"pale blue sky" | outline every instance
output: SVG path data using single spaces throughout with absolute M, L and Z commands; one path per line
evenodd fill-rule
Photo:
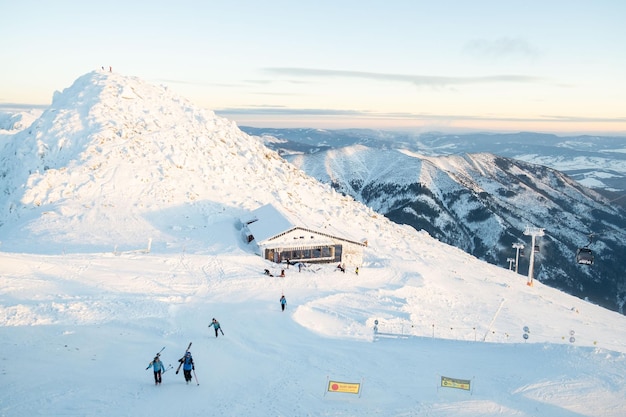
M 166 85 L 195 103 L 246 126 L 343 128 L 348 127 L 401 128 L 450 131 L 477 130 L 510 131 L 529 130 L 562 133 L 626 134 L 626 2 L 621 0 L 465 1 L 323 1 L 213 1 L 140 1 L 0 0 L 0 108 L 15 104 L 50 104 L 54 91 L 69 87 L 78 76 L 110 64 L 114 71 Z

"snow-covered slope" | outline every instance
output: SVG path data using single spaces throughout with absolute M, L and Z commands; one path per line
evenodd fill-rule
M 586 188 L 562 173 L 546 167 L 485 153 L 439 156 L 427 156 L 406 150 L 392 149 L 375 149 L 362 145 L 284 156 L 304 171 L 341 192 L 353 197 L 397 223 L 410 225 L 419 230 L 425 230 L 432 236 L 496 265 L 507 266 L 507 258 L 516 257 L 512 244 L 525 244 L 522 254 L 530 255 L 530 237 L 523 235 L 527 226 L 545 228 L 545 235 L 537 243 L 542 249 L 535 259 L 536 267 L 535 277 L 555 287 L 623 313 L 626 300 L 626 285 L 620 260 L 626 255 L 626 213 L 593 190 Z M 578 248 L 589 243 L 589 236 L 594 233 L 592 248 L 596 262 L 592 268 L 576 264 L 575 255 Z M 525 275 L 529 270 L 528 256 L 519 260 L 518 270 Z
M 42 111 L 37 109 L 30 109 L 25 111 L 6 111 L 0 110 L 0 134 L 9 133 L 15 133 L 25 129 L 31 125 L 33 121 L 34 121 L 41 116 Z
M 96 72 L 80 77 L 73 86 L 56 95 L 54 103 L 29 130 L 13 136 L 3 150 L 0 181 L 3 197 L 0 254 L 0 416 L 44 415 L 93 416 L 107 415 L 272 416 L 478 415 L 483 416 L 623 416 L 626 411 L 626 317 L 540 284 L 527 286 L 525 277 L 486 263 L 410 227 L 398 225 L 302 173 L 228 122 L 160 88 L 132 77 Z M 270 201 L 316 228 L 329 228 L 369 241 L 359 273 L 339 273 L 333 265 L 288 269 L 286 279 L 262 275 L 263 268 L 280 269 L 255 255 L 242 240 L 237 225 L 240 216 Z M 174 366 L 190 341 L 196 365 L 194 384 L 189 386 L 170 369 L 161 386 L 154 386 L 147 364 L 164 345 L 163 361 Z M 328 392 L 328 380 L 362 383 L 360 395 Z M 472 392 L 440 387 L 440 376 L 471 380 Z M 226 336 L 216 338 L 206 327 L 212 316 L 221 321 Z M 281 292 L 288 298 L 287 312 L 282 313 L 278 302 Z
M 430 156 L 488 153 L 542 165 L 561 171 L 588 187 L 603 190 L 623 206 L 626 202 L 623 198 L 626 187 L 626 136 L 611 137 L 595 136 L 561 136 L 529 132 L 523 132 L 511 134 L 487 133 L 449 134 L 434 132 L 420 134 L 400 131 L 384 131 L 368 129 L 345 129 L 341 130 L 257 128 L 242 125 L 241 129 L 248 133 L 263 137 L 265 143 L 270 147 L 284 154 L 301 153 L 313 153 L 320 150 L 335 149 L 355 145 L 363 145 L 376 149 L 404 149 Z

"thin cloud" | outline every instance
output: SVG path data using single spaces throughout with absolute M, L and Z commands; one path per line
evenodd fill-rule
M 472 55 L 482 58 L 492 58 L 497 59 L 505 57 L 522 57 L 533 58 L 539 55 L 538 50 L 527 41 L 521 38 L 501 37 L 493 40 L 481 39 L 475 39 L 470 41 L 464 46 L 463 50 Z
M 289 116 L 294 115 L 325 116 L 354 116 L 358 117 L 366 115 L 372 117 L 375 113 L 353 110 L 320 109 L 295 109 L 284 107 L 254 106 L 247 108 L 228 108 L 217 110 L 215 110 L 215 114 L 224 115 L 282 115 Z
M 301 97 L 305 95 L 298 93 L 282 93 L 272 92 L 263 91 L 259 92 L 253 92 L 248 94 L 252 95 L 269 96 L 294 96 Z
M 504 74 L 475 77 L 454 77 L 381 73 L 356 71 L 332 70 L 305 68 L 282 67 L 264 68 L 263 71 L 272 74 L 296 77 L 339 78 L 353 78 L 368 79 L 377 81 L 398 82 L 409 83 L 418 86 L 426 86 L 439 87 L 459 85 L 501 83 L 534 83 L 545 82 L 545 79 L 538 77 L 513 74 Z
M 399 112 L 379 112 L 356 110 L 346 110 L 311 108 L 294 108 L 271 106 L 253 106 L 245 108 L 224 108 L 214 112 L 222 116 L 233 115 L 243 115 L 304 116 L 322 116 L 335 117 L 339 116 L 360 118 L 410 120 L 422 121 L 443 120 L 490 121 L 513 122 L 551 122 L 584 123 L 594 122 L 609 123 L 626 123 L 626 117 L 607 118 L 599 117 L 585 117 L 550 115 L 542 115 L 535 117 L 511 117 L 492 115 L 479 116 L 475 115 L 449 114 L 434 114 Z
M 230 88 L 237 87 L 246 87 L 247 84 L 223 83 L 203 82 L 195 81 L 191 81 L 171 79 L 155 79 L 154 82 L 169 84 L 175 84 L 197 86 L 203 86 L 222 87 L 226 87 Z
M 40 110 L 44 110 L 48 108 L 51 104 L 35 104 L 13 103 L 0 103 L 0 110 L 5 111 L 26 111 L 34 109 Z
M 542 120 L 558 121 L 569 122 L 599 122 L 612 123 L 616 122 L 621 123 L 626 122 L 626 117 L 607 118 L 597 117 L 588 117 L 570 116 L 544 115 Z

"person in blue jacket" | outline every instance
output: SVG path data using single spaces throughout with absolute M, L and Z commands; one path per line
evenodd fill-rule
M 192 380 L 191 371 L 196 369 L 190 352 L 186 352 L 184 357 L 180 359 L 179 358 L 179 362 L 182 362 L 183 367 L 183 371 L 186 382 L 186 383 L 190 383 Z
M 284 311 L 287 303 L 286 299 L 284 295 L 282 295 L 279 301 L 280 301 L 281 307 L 281 311 Z
M 153 360 L 148 366 L 146 369 L 153 368 L 155 383 L 155 385 L 161 384 L 162 380 L 162 374 L 165 370 L 163 364 L 160 360 L 160 356 L 158 353 Z
M 218 331 L 221 331 L 223 335 L 223 331 L 221 329 L 220 323 L 214 318 L 213 318 L 211 323 L 210 323 L 208 327 L 214 327 L 215 331 L 215 337 L 218 337 Z

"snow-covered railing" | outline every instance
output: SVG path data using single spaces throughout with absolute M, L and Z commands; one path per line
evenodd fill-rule
M 388 321 L 375 319 L 372 326 L 374 339 L 385 338 L 393 338 L 404 339 L 414 337 L 429 337 L 435 339 L 446 339 L 464 341 L 504 343 L 524 343 L 528 342 L 537 343 L 569 344 L 573 345 L 601 347 L 612 349 L 610 341 L 606 341 L 606 343 L 586 337 L 582 334 L 578 334 L 572 329 L 565 329 L 554 334 L 532 333 L 527 326 L 522 326 L 518 329 L 514 329 L 509 332 L 496 331 L 492 329 L 488 329 L 484 326 L 462 327 L 449 326 L 442 324 L 418 324 L 396 318 Z

